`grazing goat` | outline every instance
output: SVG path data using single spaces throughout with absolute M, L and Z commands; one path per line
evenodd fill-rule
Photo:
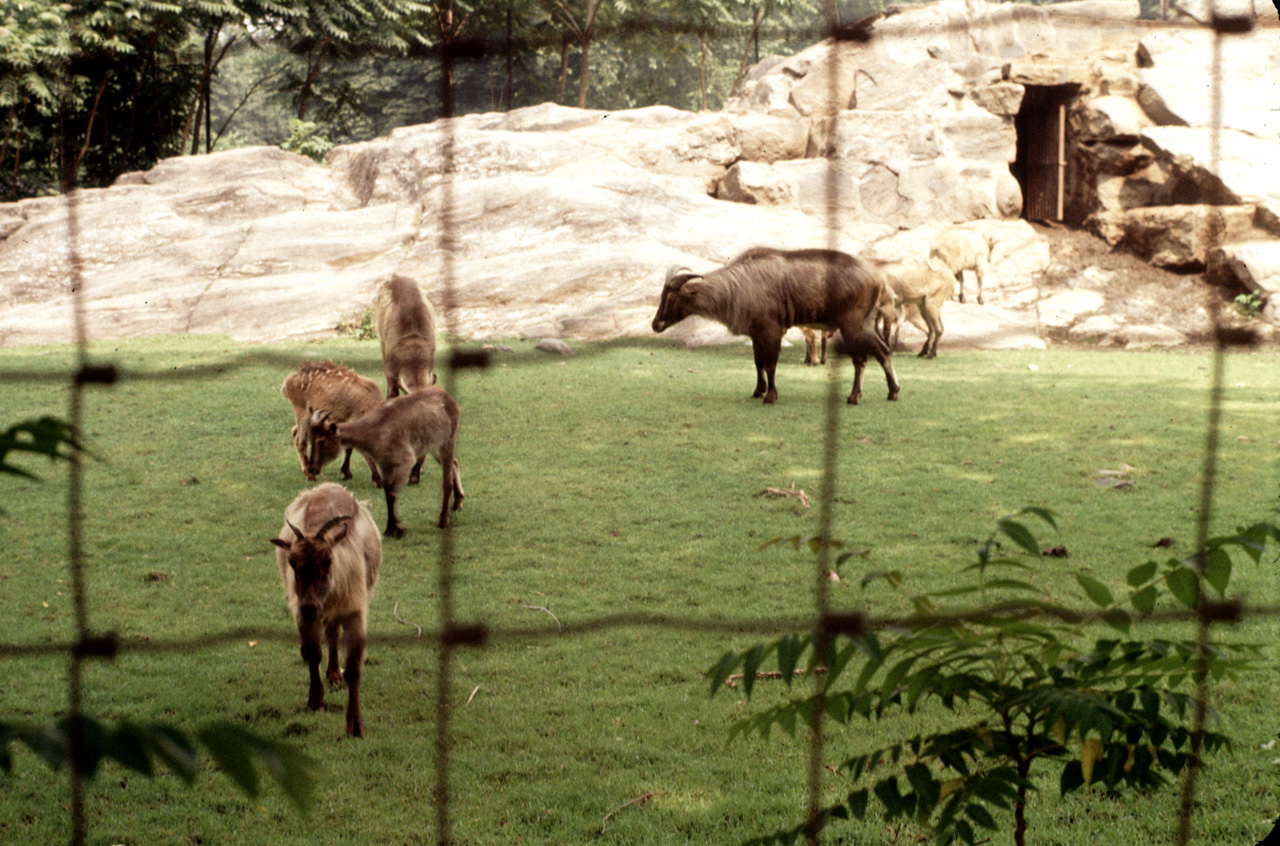
M 345 682 L 348 692 L 346 735 L 360 738 L 364 732 L 359 694 L 361 670 L 365 652 L 368 604 L 376 585 L 382 557 L 382 541 L 367 505 L 358 501 L 337 483 L 325 483 L 299 494 L 285 510 L 285 525 L 271 542 L 277 547 L 276 557 L 288 605 L 300 636 L 302 658 L 307 662 L 309 674 L 308 710 L 323 710 L 324 687 L 319 670 L 322 655 L 321 634 L 322 628 L 329 652 L 325 678 L 333 688 Z M 339 669 L 338 636 L 342 630 L 346 659 L 345 670 Z
M 876 269 L 895 294 L 896 307 L 892 320 L 885 320 L 882 326 L 882 337 L 891 349 L 897 349 L 899 325 L 908 307 L 915 306 L 923 319 L 926 338 L 918 357 L 934 358 L 943 329 L 941 314 L 942 303 L 951 297 L 955 286 L 955 280 L 948 268 L 936 259 L 912 259 L 899 262 L 889 262 L 878 265 Z
M 314 408 L 329 409 L 331 421 L 340 422 L 364 415 L 380 405 L 383 400 L 381 391 L 375 382 L 359 375 L 347 367 L 327 361 L 323 362 L 303 362 L 284 381 L 280 392 L 291 402 L 295 415 L 295 423 L 291 433 L 302 469 L 308 480 L 314 481 L 318 477 L 309 470 L 307 453 L 309 420 Z M 349 465 L 352 450 L 347 448 L 341 468 L 341 476 L 345 481 L 352 478 Z M 381 487 L 381 478 L 375 465 L 370 464 L 374 486 Z M 324 456 L 321 465 L 333 460 L 338 455 L 337 444 L 332 444 L 333 454 Z
M 436 347 L 434 309 L 416 281 L 397 274 L 380 286 L 377 301 L 377 326 L 387 386 L 387 398 L 429 387 L 435 383 L 434 362 Z
M 964 287 L 964 270 L 972 270 L 976 276 L 977 294 L 977 303 L 983 304 L 983 281 L 990 257 L 990 245 L 984 236 L 975 231 L 958 228 L 949 228 L 940 233 L 931 244 L 929 257 L 938 259 L 953 273 L 959 284 L 959 302 L 965 302 Z
M 889 350 L 874 328 L 878 314 L 892 312 L 892 295 L 880 279 L 867 265 L 850 255 L 838 251 L 818 249 L 788 251 L 765 248 L 749 249 L 724 267 L 702 276 L 678 265 L 669 269 L 652 327 L 658 333 L 693 314 L 718 321 L 735 334 L 751 336 L 758 380 L 753 397 L 763 397 L 764 404 L 776 403 L 775 371 L 783 335 L 791 325 L 841 331 L 855 365 L 855 377 L 848 404 L 856 404 L 860 400 L 864 369 L 869 355 L 873 355 L 883 367 L 889 389 L 888 400 L 896 399 L 900 389 Z
M 828 330 L 816 331 L 807 327 L 800 327 L 806 346 L 805 365 L 814 366 L 821 364 L 826 364 L 826 355 L 828 340 L 831 334 Z M 820 334 L 821 355 L 818 352 Z
M 429 453 L 442 467 L 442 503 L 438 526 L 445 529 L 450 525 L 450 501 L 454 511 L 459 510 L 465 495 L 461 483 L 459 463 L 455 457 L 456 437 L 461 411 L 456 401 L 442 389 L 431 387 L 388 400 L 371 412 L 357 419 L 341 423 L 333 422 L 327 409 L 316 409 L 310 421 L 310 469 L 318 474 L 324 454 L 336 454 L 328 443 L 335 441 L 342 447 L 353 447 L 381 471 L 388 512 L 385 536 L 403 537 L 404 529 L 397 512 L 397 497 Z

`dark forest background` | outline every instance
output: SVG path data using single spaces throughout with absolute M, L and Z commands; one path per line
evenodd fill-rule
M 71 184 L 102 187 L 122 173 L 149 168 L 161 158 L 257 144 L 278 145 L 319 158 L 332 145 L 373 138 L 402 125 L 430 122 L 448 114 L 500 111 L 547 102 L 607 110 L 662 104 L 686 110 L 719 109 L 735 90 L 749 65 L 770 54 L 791 54 L 887 5 L 878 0 L 299 0 L 8 0 L 0 12 L 0 201 L 53 193 Z M 1145 16 L 1154 15 L 1159 0 L 1142 0 Z

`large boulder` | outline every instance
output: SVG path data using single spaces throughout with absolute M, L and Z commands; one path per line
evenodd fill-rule
M 1086 227 L 1114 246 L 1119 246 L 1157 266 L 1178 270 L 1204 270 L 1212 247 L 1250 237 L 1254 232 L 1253 222 L 1256 209 L 1252 206 L 1213 206 L 1200 205 L 1148 207 L 1095 213 L 1086 222 Z

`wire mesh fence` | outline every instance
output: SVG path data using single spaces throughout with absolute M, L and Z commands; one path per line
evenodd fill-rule
M 451 532 L 444 532 L 440 543 L 435 623 L 381 642 L 434 643 L 435 777 L 432 797 L 434 840 L 442 845 L 452 843 L 451 752 L 454 672 L 458 649 L 485 648 L 497 643 L 530 643 L 629 627 L 732 635 L 813 631 L 818 666 L 826 665 L 834 637 L 870 632 L 889 633 L 919 621 L 834 610 L 830 596 L 833 547 L 819 544 L 813 575 L 813 605 L 789 618 L 716 619 L 636 612 L 557 624 L 554 632 L 542 626 L 492 628 L 459 618 L 456 609 L 458 562 Z M 129 653 L 161 656 L 209 649 L 248 639 L 293 643 L 295 638 L 272 628 L 238 627 L 199 637 L 124 644 L 90 629 L 88 586 L 93 577 L 84 542 L 85 494 L 81 455 L 71 456 L 66 531 L 75 635 L 70 641 L 40 644 L 0 643 L 0 659 L 29 660 L 66 655 L 66 709 L 70 718 L 72 843 L 86 843 L 89 831 L 78 719 L 85 711 L 83 688 L 86 663 Z M 83 292 L 92 282 L 86 275 L 80 255 L 78 195 L 70 179 L 63 187 L 68 203 L 66 238 L 70 254 L 68 286 L 74 299 L 76 361 L 70 372 L 56 367 L 37 373 L 0 372 L 0 384 L 23 380 L 68 386 L 67 420 L 77 432 L 82 429 L 87 392 L 122 381 L 153 380 L 178 383 L 208 379 L 227 370 L 264 362 L 290 368 L 294 357 L 258 351 L 213 364 L 187 366 L 179 373 L 148 373 L 124 371 L 91 355 Z M 1213 696 L 1207 668 L 1214 626 L 1252 616 L 1280 617 L 1280 607 L 1217 602 L 1200 595 L 1196 611 L 1154 613 L 1135 625 L 1181 624 L 1195 628 L 1198 650 L 1191 749 L 1184 775 L 1175 838 L 1180 845 L 1189 841 L 1197 812 L 1196 792 L 1202 761 L 1202 743 Z M 1196 525 L 1196 550 L 1206 549 L 1214 516 L 1226 358 L 1233 350 L 1251 345 L 1251 334 L 1231 329 L 1215 316 L 1216 330 L 1208 405 L 1204 410 L 1204 453 Z M 822 428 L 822 476 L 817 495 L 819 538 L 834 537 L 834 503 L 841 487 L 836 456 L 846 422 L 837 370 L 827 380 Z M 445 263 L 434 290 L 446 335 L 458 339 L 453 182 L 444 179 L 439 248 Z M 822 783 L 828 739 L 824 717 L 825 676 L 818 674 L 818 717 L 810 736 L 806 841 L 821 843 Z M 1217 172 L 1223 80 L 1221 70 L 1224 39 L 1245 28 L 1239 19 L 1218 19 L 1212 54 L 1204 59 L 1211 86 L 1214 124 L 1210 171 Z M 462 371 L 487 365 L 485 352 L 460 342 L 441 368 L 440 385 L 466 407 L 465 384 L 457 378 Z M 830 19 L 824 34 L 836 41 L 880 38 L 873 26 L 883 13 L 850 25 Z M 670 36 L 708 35 L 707 28 L 679 21 L 646 26 Z M 451 79 L 450 65 L 472 54 L 466 44 L 442 52 L 443 80 Z M 833 178 L 826 181 L 826 207 L 839 208 L 841 183 Z M 839 52 L 827 66 L 829 91 L 836 92 L 841 60 Z M 833 218 L 827 228 L 826 247 L 841 249 L 839 223 Z M 445 174 L 454 173 L 453 143 L 447 140 L 443 153 Z M 446 117 L 451 115 L 451 93 L 446 85 L 439 94 Z M 740 44 L 743 31 L 709 33 Z M 520 367 L 547 366 L 532 359 L 523 359 Z M 835 116 L 844 106 L 831 101 L 828 112 Z M 895 37 L 910 38 L 916 33 L 898 31 Z M 1087 618 L 1089 608 L 1071 612 Z

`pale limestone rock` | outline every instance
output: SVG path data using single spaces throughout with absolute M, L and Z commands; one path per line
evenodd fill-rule
M 1209 249 L 1220 244 L 1235 241 L 1253 232 L 1254 206 L 1200 206 L 1164 206 L 1095 213 L 1086 222 L 1086 227 L 1114 246 L 1118 245 L 1158 266 L 1179 269 L 1204 268 Z
M 1082 316 L 1091 314 L 1102 308 L 1105 303 L 1105 297 L 1099 292 L 1092 290 L 1078 290 L 1066 289 L 1051 294 L 1038 302 L 1039 321 L 1041 325 L 1051 328 L 1064 328 L 1071 325 Z
M 1112 336 L 1113 342 L 1123 345 L 1127 349 L 1141 349 L 1155 347 L 1162 347 L 1179 346 L 1185 344 L 1187 339 L 1183 333 L 1171 327 L 1161 324 L 1132 325 L 1121 328 Z

